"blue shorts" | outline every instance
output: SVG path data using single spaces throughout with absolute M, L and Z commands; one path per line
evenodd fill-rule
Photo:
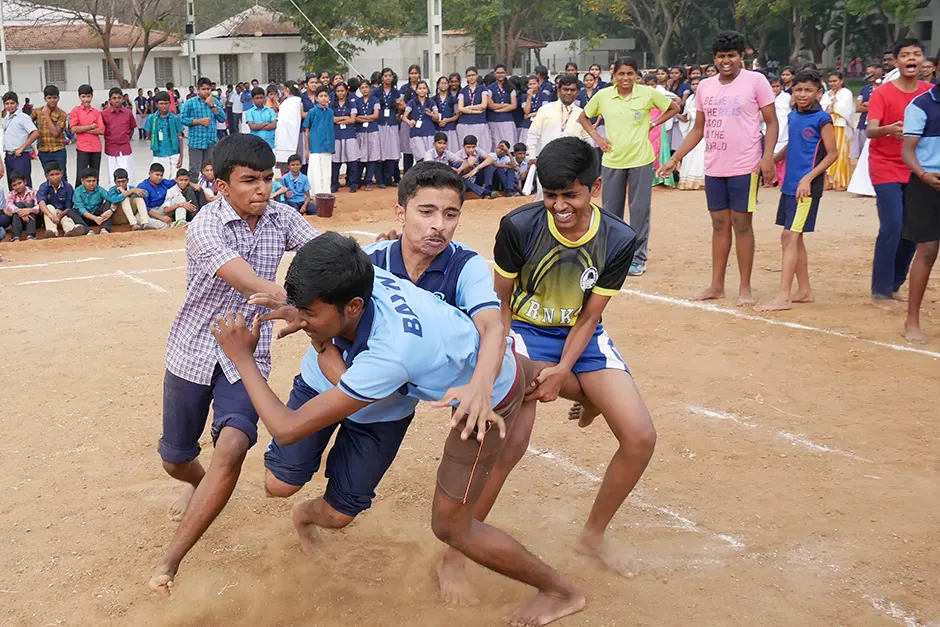
M 756 211 L 759 175 L 756 171 L 755 173 L 728 177 L 717 177 L 705 176 L 705 189 L 708 211 L 720 211 L 728 209 L 740 213 L 751 213 Z
M 532 360 L 556 364 L 560 362 L 564 347 L 570 328 L 566 327 L 539 327 L 525 322 L 513 320 L 510 327 L 516 353 L 527 357 Z M 629 373 L 629 369 L 601 325 L 599 325 L 572 370 L 576 374 L 607 369 L 623 370 Z
M 163 405 L 163 434 L 158 445 L 159 454 L 164 462 L 175 464 L 185 463 L 196 459 L 200 453 L 199 440 L 204 430 L 211 403 L 214 413 L 211 432 L 214 445 L 223 427 L 231 427 L 243 432 L 249 438 L 249 447 L 257 442 L 257 425 L 259 417 L 241 380 L 232 385 L 222 371 L 221 365 L 216 364 L 210 385 L 201 385 L 181 378 L 169 372 L 165 371 Z
M 804 233 L 809 233 L 814 231 L 819 206 L 820 198 L 806 197 L 798 201 L 795 195 L 781 194 L 776 215 L 776 225 L 781 226 L 793 232 Z
M 328 456 L 325 474 L 329 481 L 323 499 L 336 511 L 353 517 L 370 507 L 377 486 L 395 458 L 414 416 L 413 412 L 409 417 L 394 421 L 363 424 L 346 419 L 311 435 L 292 445 L 281 446 L 272 440 L 265 454 L 265 467 L 279 480 L 292 486 L 302 486 L 308 482 L 319 468 L 322 456 L 335 430 L 339 427 L 339 431 Z M 288 402 L 289 409 L 296 410 L 318 394 L 297 374 Z

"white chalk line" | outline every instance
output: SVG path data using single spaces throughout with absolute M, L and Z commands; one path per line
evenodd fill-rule
M 115 273 L 122 277 L 161 293 L 169 293 L 169 290 L 151 282 L 120 270 Z
M 0 287 L 26 286 L 33 285 L 57 283 L 81 280 L 88 280 L 104 278 L 112 278 L 124 276 L 127 278 L 138 275 L 177 270 L 184 270 L 183 266 L 174 266 L 176 267 L 122 271 L 120 270 L 114 272 L 91 275 L 87 275 L 61 278 L 26 281 L 4 285 Z
M 643 510 L 654 511 L 663 515 L 670 519 L 673 523 L 668 527 L 690 532 L 698 533 L 706 531 L 694 521 L 669 508 L 651 504 L 637 497 L 635 493 L 630 495 L 627 502 Z M 603 479 L 592 472 L 581 467 L 561 454 L 548 450 L 542 450 L 530 445 L 526 450 L 531 454 L 549 461 L 594 483 L 600 483 Z M 740 539 L 728 534 L 718 534 L 710 533 L 712 537 L 735 549 L 742 549 L 746 546 Z
M 780 430 L 775 430 L 774 435 L 795 445 L 799 445 L 817 453 L 828 453 L 843 456 L 858 461 L 869 463 L 874 461 L 844 450 L 815 443 L 807 438 L 802 434 L 795 434 Z M 745 418 L 734 414 L 692 405 L 687 407 L 688 412 L 702 417 L 732 422 L 750 428 L 756 428 L 761 426 L 749 418 Z
M 907 627 L 930 627 L 930 624 L 922 622 L 918 617 L 905 608 L 895 603 L 882 598 L 873 598 L 866 595 L 865 598 L 870 601 L 874 609 L 892 618 L 899 620 Z

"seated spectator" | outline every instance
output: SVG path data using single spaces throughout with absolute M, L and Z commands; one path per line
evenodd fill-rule
M 302 214 L 306 214 L 310 198 L 310 184 L 308 179 L 301 171 L 302 163 L 299 155 L 295 154 L 290 156 L 288 162 L 289 172 L 282 177 L 280 183 L 283 187 L 275 199 L 292 207 Z
M 201 173 L 198 181 L 198 185 L 202 190 L 206 203 L 216 201 L 220 196 L 218 190 L 218 186 L 213 167 L 211 163 L 207 163 L 202 166 Z
M 437 132 L 434 137 L 434 147 L 426 152 L 422 159 L 425 161 L 435 161 L 444 163 L 456 170 L 463 165 L 462 161 L 458 158 L 456 154 L 448 150 L 448 137 L 446 133 L 442 132 Z
M 495 161 L 495 156 L 477 148 L 477 137 L 471 134 L 464 137 L 464 148 L 457 154 L 457 158 L 464 164 L 457 170 L 464 178 L 467 189 L 484 199 L 492 198 L 492 187 L 495 169 L 493 165 Z
M 175 184 L 167 193 L 166 198 L 161 209 L 166 216 L 174 215 L 171 226 L 176 227 L 186 226 L 193 219 L 204 204 L 202 190 L 198 185 L 191 183 L 190 174 L 186 169 L 178 169 Z
M 6 237 L 6 229 L 10 228 L 12 224 L 12 217 L 6 214 L 5 209 L 6 204 L 5 195 L 2 188 L 0 188 L 0 207 L 3 207 L 3 210 L 0 210 L 0 242 Z M 1 256 L 0 260 L 2 260 Z
M 25 227 L 27 240 L 35 240 L 39 213 L 39 208 L 35 192 L 27 186 L 25 177 L 21 172 L 13 171 L 9 177 L 11 187 L 5 206 L 5 213 L 11 218 L 12 228 L 12 242 L 20 241 L 22 233 Z
M 494 178 L 498 188 L 502 190 L 506 196 L 513 196 L 520 195 L 516 192 L 517 182 L 517 165 L 511 153 L 512 149 L 508 141 L 502 140 L 497 146 L 494 162 Z
M 109 201 L 112 203 L 115 214 L 120 209 L 128 224 L 132 225 L 130 230 L 135 231 L 143 229 L 158 230 L 166 227 L 161 221 L 151 218 L 148 213 L 145 199 L 148 192 L 139 188 L 129 188 L 129 177 L 127 171 L 122 168 L 118 168 L 113 173 L 115 185 L 108 190 Z
M 98 175 L 96 170 L 92 168 L 87 168 L 79 172 L 79 179 L 82 183 L 74 190 L 73 199 L 73 205 L 87 226 L 100 226 L 100 234 L 104 235 L 110 233 L 112 226 L 112 218 L 113 214 L 112 203 L 108 200 L 108 191 L 98 185 Z M 86 235 L 95 235 L 94 230 L 90 227 Z
M 160 221 L 165 225 L 157 228 L 168 228 L 173 221 L 163 208 L 168 191 L 177 184 L 171 179 L 164 179 L 165 168 L 159 163 L 154 163 L 150 165 L 149 177 L 136 186 L 146 192 L 145 201 L 147 210 L 150 217 Z
M 45 169 L 46 180 L 39 188 L 37 195 L 38 204 L 44 220 L 47 237 L 57 237 L 60 225 L 65 236 L 77 236 L 84 235 L 88 230 L 79 214 L 73 207 L 73 199 L 74 189 L 64 178 L 64 173 L 61 165 L 57 162 L 49 162 Z
M 530 164 L 530 160 L 527 154 L 527 146 L 523 143 L 518 143 L 513 146 L 513 151 L 518 173 L 516 180 L 516 190 L 521 195 L 523 186 L 527 175 Z

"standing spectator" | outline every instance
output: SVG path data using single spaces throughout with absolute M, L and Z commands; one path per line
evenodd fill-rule
M 867 142 L 867 123 L 869 103 L 874 87 L 883 78 L 883 69 L 879 66 L 871 66 L 866 69 L 866 84 L 862 87 L 856 100 L 855 111 L 860 114 L 857 124 L 857 130 L 850 151 L 850 167 L 854 170 L 864 147 Z
M 836 141 L 837 158 L 828 171 L 828 187 L 840 191 L 845 191 L 849 181 L 849 163 L 850 145 L 852 141 L 851 125 L 854 112 L 852 92 L 844 86 L 843 72 L 835 71 L 828 77 L 829 90 L 823 95 L 820 105 L 832 118 Z
M 303 123 L 303 132 L 305 139 L 305 152 L 307 156 L 309 181 L 314 195 L 330 193 L 332 155 L 335 141 L 335 130 L 333 120 L 333 112 L 330 106 L 330 94 L 327 87 L 319 86 L 315 92 L 316 106 L 308 111 Z
M 203 163 L 212 162 L 212 150 L 218 139 L 216 128 L 216 123 L 225 121 L 225 115 L 220 103 L 212 94 L 211 81 L 204 77 L 198 80 L 198 97 L 185 101 L 180 114 L 183 125 L 189 128 L 188 144 L 189 166 L 190 171 L 201 171 Z M 171 96 L 170 110 L 173 111 L 173 97 Z
M 104 134 L 105 127 L 102 116 L 100 111 L 92 107 L 93 95 L 92 87 L 88 84 L 79 86 L 78 93 L 81 101 L 80 105 L 72 109 L 69 115 L 69 130 L 76 135 L 76 171 L 80 173 L 89 168 L 95 171 L 96 184 L 100 172 L 101 152 L 101 141 L 100 136 Z
M 63 167 L 55 161 L 45 166 L 46 181 L 39 188 L 37 195 L 38 206 L 44 218 L 47 237 L 57 237 L 59 225 L 66 236 L 84 235 L 87 231 L 82 219 L 73 207 L 73 199 L 74 189 L 64 178 Z
M 172 82 L 168 82 L 166 85 L 166 90 L 170 98 L 170 111 L 175 114 L 178 114 L 180 110 L 179 103 L 179 95 L 176 91 Z
M 31 117 L 39 132 L 38 141 L 38 157 L 45 170 L 50 163 L 57 163 L 62 168 L 61 173 L 65 180 L 68 180 L 66 168 L 67 158 L 65 136 L 65 131 L 68 117 L 65 111 L 58 107 L 60 93 L 57 87 L 49 84 L 44 90 L 45 106 L 33 111 Z
M 189 92 L 187 95 L 185 100 L 189 100 L 193 98 L 197 97 L 197 94 L 194 86 L 189 86 Z
M 39 134 L 30 117 L 18 110 L 18 95 L 14 92 L 10 91 L 3 95 L 3 102 L 6 113 L 3 123 L 4 132 L 3 137 L 3 148 L 5 155 L 4 163 L 6 172 L 9 177 L 8 182 L 12 189 L 12 174 L 17 171 L 24 176 L 27 187 L 31 187 L 31 167 L 30 146 L 38 138 Z
M 287 171 L 287 164 L 290 156 L 297 152 L 302 136 L 302 115 L 303 107 L 299 89 L 296 83 L 290 80 L 287 84 L 290 94 L 279 106 L 276 110 L 277 116 L 277 125 L 275 131 L 275 143 L 274 150 L 278 166 L 282 173 Z M 354 128 L 352 137 L 355 138 Z
M 905 194 L 911 175 L 909 167 L 903 162 L 901 154 L 905 108 L 919 95 L 932 89 L 930 84 L 919 80 L 920 69 L 923 61 L 923 46 L 917 39 L 903 39 L 898 42 L 892 54 L 900 74 L 898 78 L 875 89 L 870 100 L 867 134 L 870 140 L 869 159 L 869 174 L 875 191 L 879 225 L 873 260 L 871 290 L 873 305 L 888 310 L 901 309 L 899 290 L 905 281 L 916 246 L 902 237 L 905 209 Z
M 31 115 L 33 111 L 33 106 L 28 97 L 24 99 L 24 104 L 22 108 L 22 112 L 27 115 Z
M 39 210 L 35 192 L 27 185 L 25 177 L 20 171 L 12 170 L 9 175 L 11 190 L 8 195 L 5 207 L 6 214 L 12 218 L 12 242 L 20 241 L 22 233 L 25 227 L 27 240 L 35 240 Z
M 144 122 L 145 132 L 149 137 L 150 145 L 153 155 L 153 162 L 162 164 L 166 171 L 174 171 L 182 166 L 182 144 L 183 140 L 182 123 L 179 116 L 170 112 L 170 95 L 166 92 L 159 92 L 154 98 L 158 111 L 149 115 Z
M 134 161 L 132 153 L 131 142 L 137 125 L 134 115 L 130 108 L 123 106 L 124 93 L 120 88 L 114 87 L 109 92 L 108 106 L 101 113 L 105 125 L 104 142 L 104 150 L 107 157 L 108 177 L 108 185 L 113 184 L 113 174 L 116 169 L 123 169 L 127 171 L 129 178 L 134 179 Z
M 232 116 L 229 129 L 229 134 L 234 134 L 240 132 L 241 125 L 244 111 L 244 106 L 241 97 L 243 89 L 243 83 L 238 83 L 235 88 L 234 92 L 230 96 L 229 101 L 232 113 Z
M 916 256 L 911 268 L 908 310 L 905 326 L 905 338 L 912 343 L 927 343 L 927 337 L 920 328 L 919 312 L 931 271 L 940 250 L 940 86 L 934 85 L 929 92 L 916 97 L 904 112 L 902 159 L 912 172 L 906 192 L 907 208 L 904 218 L 903 237 L 917 245 Z
M 570 75 L 560 76 L 558 93 L 560 99 L 543 103 L 539 108 L 537 113 L 527 134 L 527 153 L 530 160 L 530 166 L 537 166 L 537 159 L 542 149 L 555 139 L 564 136 L 575 136 L 586 140 L 589 134 L 579 123 L 582 110 L 576 103 L 578 92 L 578 78 Z M 542 190 L 540 184 L 537 193 L 537 200 L 542 200 Z
M 262 88 L 259 87 L 252 90 L 252 98 L 253 106 L 245 112 L 245 119 L 251 134 L 255 135 L 263 139 L 273 150 L 277 125 L 277 115 L 274 110 L 266 105 L 265 100 L 265 94 Z
M 148 114 L 146 110 L 148 102 L 147 98 L 143 94 L 143 89 L 138 89 L 138 94 L 134 101 L 134 107 L 138 131 L 138 139 L 146 139 L 145 128 L 145 121 Z

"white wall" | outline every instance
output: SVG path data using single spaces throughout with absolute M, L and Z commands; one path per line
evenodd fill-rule
M 66 64 L 66 85 L 60 85 L 60 107 L 67 109 L 79 105 L 77 90 L 81 84 L 90 84 L 95 91 L 96 104 L 107 100 L 107 89 L 111 86 L 105 87 L 102 65 L 103 53 L 99 50 L 61 50 L 59 51 L 38 51 L 26 53 L 8 52 L 8 62 L 10 66 L 11 89 L 17 93 L 22 105 L 24 98 L 29 97 L 35 106 L 41 106 L 43 100 L 42 91 L 48 82 L 45 73 L 43 60 L 63 59 Z M 158 57 L 171 57 L 174 61 L 173 66 L 174 82 L 178 85 L 187 80 L 187 58 L 165 51 L 158 51 L 149 55 L 138 83 L 145 91 L 155 87 L 155 74 L 153 58 Z M 129 64 L 125 58 L 124 65 L 125 79 L 128 75 Z M 132 97 L 136 96 L 136 89 L 128 88 L 128 92 Z
M 196 40 L 196 49 L 202 75 L 217 81 L 220 77 L 219 55 L 238 54 L 239 81 L 249 81 L 255 79 L 265 83 L 269 80 L 266 59 L 267 54 L 285 54 L 287 79 L 295 79 L 303 77 L 303 55 L 299 36 L 279 36 L 275 37 L 249 37 Z
M 579 40 L 564 40 L 548 42 L 540 53 L 541 60 L 551 73 L 562 73 L 567 63 L 572 61 L 577 64 L 580 72 L 586 72 L 593 63 L 600 64 L 603 70 L 607 71 L 611 62 L 610 57 L 612 51 L 615 56 L 633 55 L 642 67 L 643 61 L 642 54 L 636 51 L 636 40 L 632 38 L 625 38 L 615 39 L 611 38 L 600 42 L 595 48 L 586 49 L 586 42 Z M 536 65 L 533 51 L 533 66 Z
M 352 39 L 353 44 L 364 50 L 351 59 L 353 66 L 361 73 L 368 77 L 375 71 L 379 71 L 384 67 L 389 67 L 397 73 L 400 80 L 407 80 L 407 68 L 413 63 L 425 68 L 425 54 L 429 49 L 427 35 L 407 35 L 377 44 L 378 45 Z M 442 45 L 442 69 L 444 74 L 455 72 L 463 74 L 466 68 L 474 64 L 475 50 L 472 37 L 461 35 L 444 35 Z

